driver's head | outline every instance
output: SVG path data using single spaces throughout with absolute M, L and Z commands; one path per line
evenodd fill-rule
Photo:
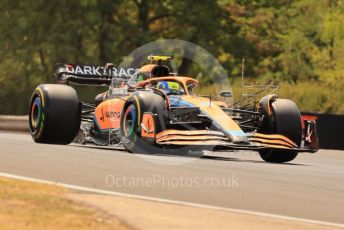
M 180 87 L 179 83 L 172 81 L 160 81 L 162 82 L 158 82 L 157 87 L 157 88 L 162 90 L 166 92 L 168 94 L 175 90 L 178 91 L 180 91 Z

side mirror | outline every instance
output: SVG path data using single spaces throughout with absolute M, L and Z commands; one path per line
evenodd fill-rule
M 232 92 L 230 91 L 221 91 L 220 94 L 220 96 L 225 97 L 232 97 Z

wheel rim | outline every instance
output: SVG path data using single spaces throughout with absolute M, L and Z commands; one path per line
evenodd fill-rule
M 135 129 L 136 117 L 136 110 L 135 106 L 131 105 L 127 108 L 127 109 L 124 116 L 124 135 L 127 137 L 129 137 L 133 135 Z
M 34 100 L 31 107 L 30 117 L 30 121 L 31 127 L 33 132 L 36 132 L 40 125 L 42 117 L 42 113 L 41 100 L 39 96 L 37 96 Z

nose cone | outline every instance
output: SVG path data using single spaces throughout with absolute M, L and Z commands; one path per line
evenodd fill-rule
M 182 99 L 187 102 L 195 106 L 200 108 L 201 111 L 208 116 L 219 129 L 228 136 L 230 137 L 232 142 L 238 144 L 248 144 L 250 143 L 246 135 L 234 120 L 226 113 L 215 103 L 211 102 L 209 98 L 190 96 L 183 96 Z

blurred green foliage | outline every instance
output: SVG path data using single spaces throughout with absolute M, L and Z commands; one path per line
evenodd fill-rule
M 301 110 L 332 113 L 344 113 L 344 46 L 344 2 L 340 0 L 213 0 L 194 1 L 190 0 L 177 1 L 169 0 L 37 0 L 2 0 L 0 4 L 1 13 L 0 18 L 0 98 L 3 102 L 0 108 L 0 114 L 26 114 L 30 95 L 35 86 L 41 83 L 51 82 L 55 63 L 103 64 L 107 62 L 120 63 L 123 58 L 136 48 L 148 42 L 163 38 L 168 39 L 173 38 L 187 40 L 205 48 L 217 58 L 225 68 L 233 82 L 240 76 L 242 58 L 246 58 L 246 76 L 252 81 L 260 83 L 278 83 L 282 85 L 280 93 L 282 97 L 287 97 L 296 101 Z M 193 64 L 184 58 L 179 64 L 179 73 L 186 75 L 195 75 Z M 209 82 L 209 75 L 201 78 L 207 89 Z M 96 89 L 90 89 L 87 93 L 93 96 Z

